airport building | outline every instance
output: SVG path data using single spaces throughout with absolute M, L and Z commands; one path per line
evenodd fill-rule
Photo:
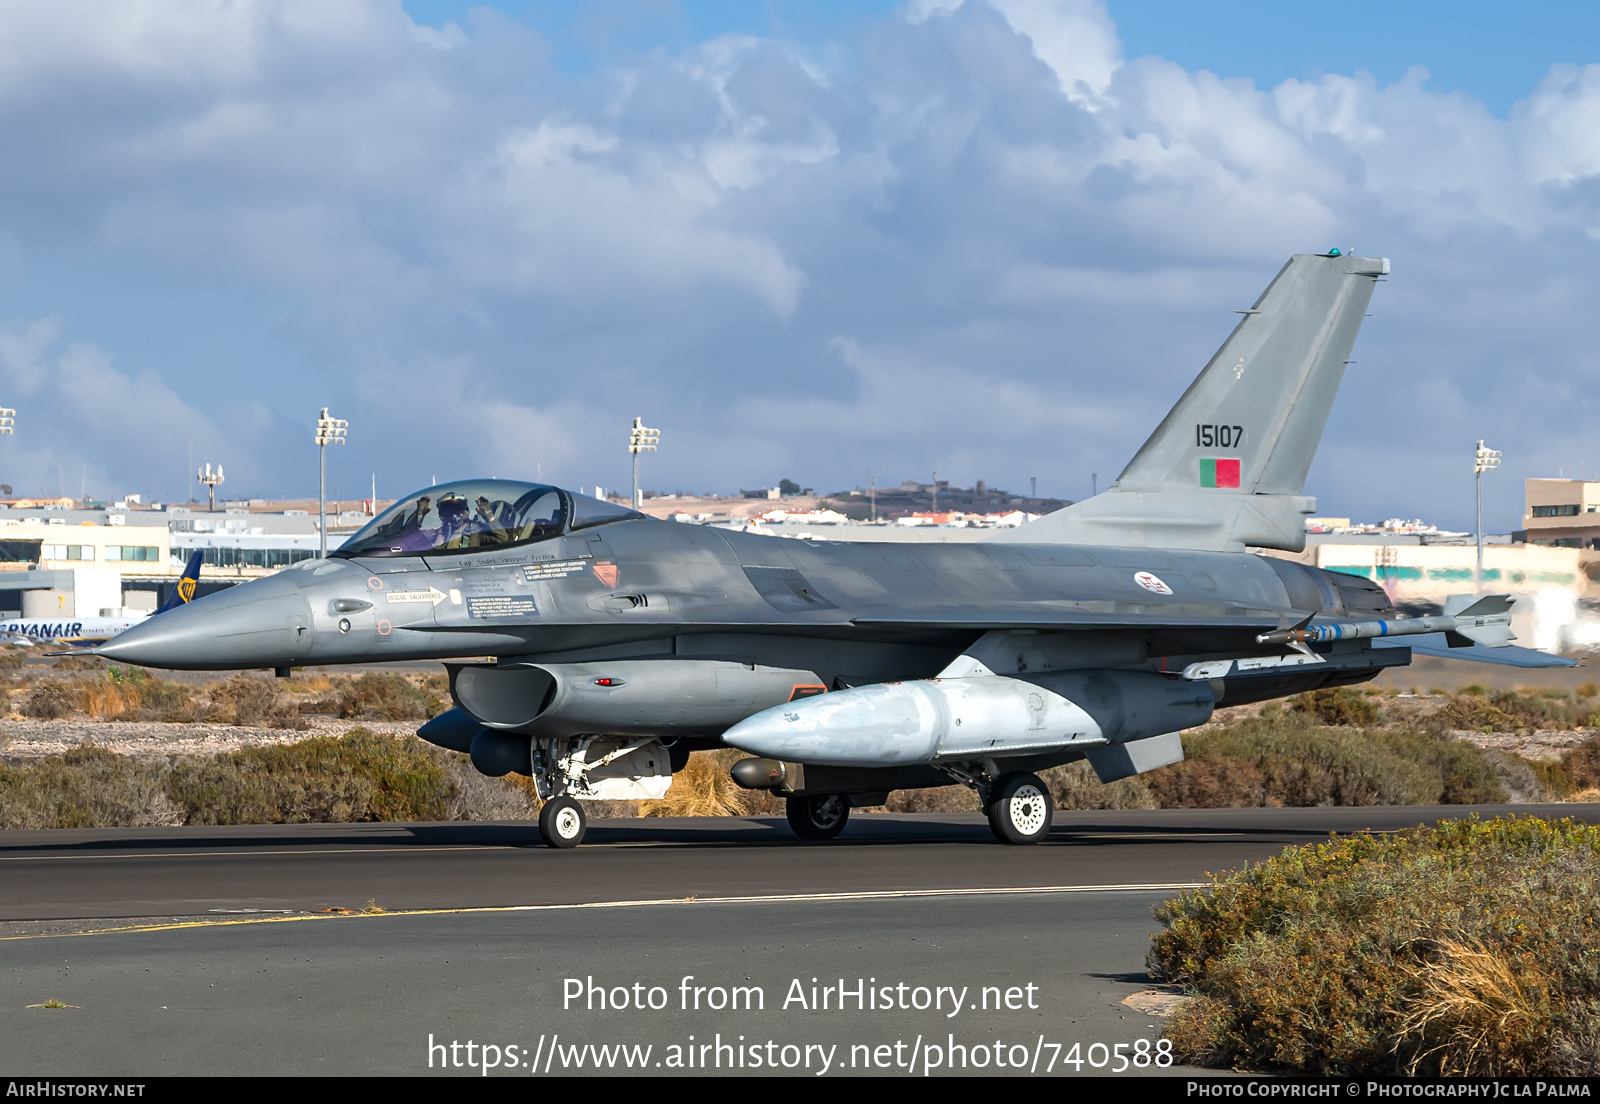
M 1526 479 L 1526 512 L 1522 522 L 1528 543 L 1555 547 L 1600 549 L 1600 481 L 1558 478 L 1558 479 Z
M 120 504 L 101 510 L 67 509 L 55 500 L 19 500 L 0 506 L 0 613 L 26 617 L 99 616 L 153 610 L 169 595 L 191 553 L 198 550 L 205 554 L 198 594 L 203 594 L 319 555 L 320 536 L 314 509 L 255 510 L 241 506 L 209 511 Z M 371 518 L 365 513 L 348 511 L 329 517 L 328 547 L 334 549 Z

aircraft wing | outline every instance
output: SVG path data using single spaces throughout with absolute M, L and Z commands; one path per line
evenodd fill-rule
M 1578 667 L 1577 661 L 1532 649 L 1509 645 L 1491 648 L 1475 642 L 1471 647 L 1450 647 L 1446 640 L 1446 634 L 1442 632 L 1401 637 L 1373 639 L 1372 646 L 1378 648 L 1410 648 L 1414 654 L 1440 658 L 1505 665 L 1524 668 Z

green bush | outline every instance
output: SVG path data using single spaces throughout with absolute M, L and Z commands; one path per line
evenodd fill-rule
M 1600 939 L 1594 902 L 1600 891 L 1600 829 L 1573 822 L 1508 817 L 1484 823 L 1474 818 L 1382 836 L 1365 834 L 1287 850 L 1269 862 L 1218 877 L 1206 889 L 1184 893 L 1154 910 L 1163 926 L 1148 957 L 1151 970 L 1199 995 L 1175 1015 L 1167 1030 L 1180 1060 L 1324 1074 L 1386 1073 L 1507 1074 L 1600 1072 L 1594 1042 L 1600 1035 Z

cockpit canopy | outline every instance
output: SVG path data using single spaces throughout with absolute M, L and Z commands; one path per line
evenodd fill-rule
M 507 480 L 465 480 L 433 486 L 395 503 L 330 554 L 342 558 L 365 557 L 397 557 L 462 553 L 527 544 L 597 525 L 644 516 L 631 509 L 546 485 Z

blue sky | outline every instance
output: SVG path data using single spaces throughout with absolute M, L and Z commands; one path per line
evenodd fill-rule
M 1595 60 L 1600 34 L 1600 5 L 1566 2 L 1518 5 L 1496 0 L 1397 3 L 1392 0 L 1342 0 L 1338 3 L 1287 3 L 1282 0 L 1212 0 L 1206 3 L 1181 3 L 1176 0 L 1107 0 L 1128 57 L 1154 55 L 1225 77 L 1243 77 L 1266 89 L 1287 80 L 1366 70 L 1384 85 L 1399 80 L 1415 65 L 1429 70 L 1431 89 L 1472 94 L 1503 118 L 1557 62 L 1580 64 Z M 820 46 L 830 41 L 848 43 L 865 24 L 887 17 L 902 5 L 888 0 L 510 0 L 484 5 L 447 0 L 405 0 L 405 10 L 419 22 L 440 26 L 449 20 L 470 28 L 472 7 L 487 7 L 535 28 L 551 40 L 562 69 L 576 72 L 657 49 L 676 52 L 723 33 L 771 36 Z
M 906 3 L 510 2 L 483 8 L 424 0 L 244 0 L 196 14 L 167 0 L 61 1 L 0 6 L 0 404 L 18 408 L 17 436 L 0 441 L 0 480 L 27 490 L 182 496 L 192 463 L 224 463 L 227 495 L 310 494 L 317 468 L 309 424 L 323 404 L 352 421 L 350 444 L 328 464 L 336 495 L 396 494 L 436 477 L 539 475 L 577 487 L 626 481 L 625 428 L 636 413 L 664 430 L 645 482 L 665 490 L 730 490 L 792 479 L 823 489 L 944 476 L 1079 498 L 1117 472 L 1289 253 L 1337 245 L 1393 257 L 1308 487 L 1329 513 L 1471 524 L 1471 443 L 1483 436 L 1507 456 L 1484 491 L 1493 526 L 1515 525 L 1524 477 L 1600 469 L 1589 429 L 1599 411 L 1600 85 L 1599 15 L 1579 6 L 1158 4 L 1127 0 L 910 0 Z

